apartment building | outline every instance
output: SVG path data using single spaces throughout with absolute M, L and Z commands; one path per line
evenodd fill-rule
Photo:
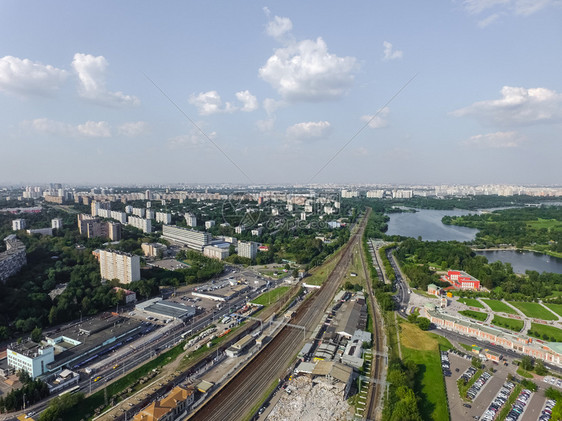
M 113 250 L 100 250 L 100 269 L 102 278 L 107 280 L 118 279 L 120 283 L 127 284 L 131 282 L 140 280 L 140 256 Z

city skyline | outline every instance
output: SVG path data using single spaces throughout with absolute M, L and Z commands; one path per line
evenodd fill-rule
M 0 169 L 0 184 L 39 183 L 49 180 L 78 184 L 188 183 L 293 184 L 325 183 L 460 184 L 560 184 L 562 171 L 557 161 L 562 152 L 559 137 L 562 119 L 562 87 L 558 72 L 562 59 L 559 47 L 561 7 L 559 1 L 469 0 L 420 5 L 416 2 L 340 4 L 286 2 L 282 4 L 205 4 L 185 3 L 150 4 L 98 2 L 92 5 L 32 2 L 32 7 L 14 1 L 4 3 L 0 33 L 7 42 L 0 59 L 0 142 L 5 159 Z

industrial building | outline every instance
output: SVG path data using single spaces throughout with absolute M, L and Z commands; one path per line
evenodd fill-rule
M 173 242 L 178 243 L 202 252 L 204 247 L 210 244 L 212 237 L 210 233 L 174 226 L 164 225 L 163 228 L 163 238 Z
M 137 304 L 134 308 L 138 311 L 142 311 L 158 317 L 163 317 L 171 319 L 176 319 L 184 321 L 193 317 L 196 313 L 196 308 L 193 306 L 187 306 L 181 303 L 165 300 L 159 297 Z
M 17 239 L 15 234 L 11 234 L 4 239 L 6 246 L 6 251 L 0 253 L 0 281 L 4 281 L 9 277 L 17 273 L 23 266 L 27 264 L 26 251 L 26 247 L 21 241 Z
M 250 347 L 254 345 L 255 341 L 251 335 L 246 335 L 226 350 L 226 355 L 232 358 L 236 357 L 242 354 L 247 351 Z

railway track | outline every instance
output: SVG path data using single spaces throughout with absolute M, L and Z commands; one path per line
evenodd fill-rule
M 362 247 L 360 254 L 367 286 L 367 291 L 369 296 L 370 306 L 372 310 L 373 318 L 373 357 L 370 377 L 377 382 L 370 382 L 367 397 L 365 410 L 363 415 L 363 419 L 372 420 L 380 419 L 382 412 L 382 399 L 384 387 L 382 380 L 384 376 L 385 363 L 383 355 L 384 351 L 384 326 L 382 320 L 374 295 L 369 275 L 363 253 Z
M 248 416 L 249 411 L 259 403 L 264 394 L 273 383 L 287 374 L 287 369 L 306 340 L 302 330 L 285 326 L 279 334 L 236 375 L 220 389 L 201 407 L 186 419 L 211 421 L 238 420 Z M 336 265 L 321 288 L 301 306 L 292 320 L 292 324 L 304 326 L 306 334 L 310 334 L 319 322 L 325 310 L 332 300 L 339 287 L 352 259 L 352 251 L 355 245 L 361 246 L 361 241 L 368 215 L 362 220 L 358 230 L 350 239 L 340 255 Z

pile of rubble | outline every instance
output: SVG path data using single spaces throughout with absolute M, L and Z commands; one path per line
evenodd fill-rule
M 279 400 L 266 419 L 269 421 L 289 421 L 293 420 L 298 421 L 304 420 L 311 421 L 324 421 L 347 420 L 350 412 L 350 407 L 343 397 L 345 385 L 338 382 L 334 384 L 327 380 L 322 378 L 318 378 L 313 381 L 309 378 L 305 376 L 299 376 L 288 383 L 287 387 L 284 391 L 280 389 L 280 396 Z

